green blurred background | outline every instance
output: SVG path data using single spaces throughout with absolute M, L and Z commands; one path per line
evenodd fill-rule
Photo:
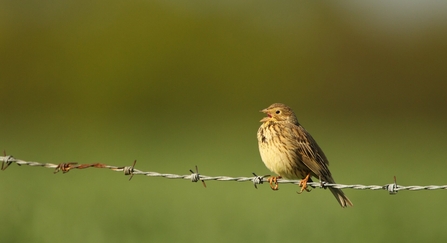
M 389 184 L 395 175 L 400 185 L 446 185 L 447 105 L 447 3 L 443 1 L 198 1 L 0 1 L 0 73 L 1 149 L 19 159 L 53 163 L 71 162 L 88 163 L 100 162 L 120 166 L 131 165 L 136 158 L 138 170 L 185 174 L 197 164 L 203 175 L 251 176 L 252 172 L 269 174 L 258 154 L 256 134 L 262 114 L 257 111 L 275 102 L 285 103 L 294 109 L 300 121 L 319 143 L 331 162 L 331 170 L 337 182 L 345 184 Z M 269 241 L 293 242 L 306 241 L 337 242 L 446 242 L 447 236 L 446 191 L 403 191 L 392 197 L 385 191 L 344 190 L 356 206 L 342 210 L 329 191 L 315 189 L 310 193 L 296 194 L 298 186 L 282 185 L 276 193 L 263 184 L 256 191 L 251 183 L 207 182 L 207 188 L 186 181 L 136 176 L 130 181 L 120 173 L 98 169 L 74 170 L 66 174 L 55 174 L 49 169 L 13 165 L 0 173 L 0 238 L 2 242 L 262 242 Z

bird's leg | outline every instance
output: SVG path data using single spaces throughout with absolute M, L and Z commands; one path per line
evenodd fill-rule
M 281 176 L 274 176 L 267 178 L 267 180 L 269 183 L 272 190 L 278 190 L 278 185 L 277 180 L 281 178 Z
M 307 183 L 310 177 L 310 173 L 308 173 L 306 177 L 300 181 L 299 185 L 301 188 L 300 192 L 299 193 L 299 194 L 303 192 L 305 190 L 309 192 L 310 190 L 307 189 Z

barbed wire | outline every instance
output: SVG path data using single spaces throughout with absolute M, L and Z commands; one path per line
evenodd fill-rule
M 190 180 L 193 182 L 201 181 L 204 187 L 206 187 L 205 181 L 212 180 L 219 181 L 252 182 L 255 188 L 260 184 L 267 182 L 270 175 L 257 176 L 254 172 L 252 177 L 240 177 L 218 176 L 208 176 L 199 174 L 198 167 L 195 165 L 195 172 L 190 170 L 191 174 L 183 175 L 163 173 L 142 171 L 135 168 L 136 160 L 134 161 L 132 166 L 113 166 L 101 163 L 83 164 L 79 164 L 76 162 L 72 162 L 56 164 L 50 163 L 42 163 L 17 159 L 5 153 L 4 156 L 0 156 L 0 161 L 2 161 L 1 171 L 2 171 L 14 163 L 20 166 L 24 165 L 54 169 L 54 173 L 58 173 L 60 171 L 66 173 L 73 169 L 100 168 L 109 169 L 118 172 L 122 172 L 126 175 L 130 175 L 129 180 L 131 180 L 134 175 L 142 175 L 152 177 L 159 177 L 171 179 L 183 179 Z M 398 191 L 405 190 L 413 191 L 424 190 L 428 190 L 447 189 L 447 185 L 409 186 L 401 186 L 396 183 L 396 177 L 394 177 L 394 183 L 388 184 L 382 186 L 376 185 L 368 185 L 354 184 L 350 185 L 340 184 L 332 184 L 324 182 L 307 182 L 307 185 L 317 188 L 326 188 L 330 187 L 342 189 L 375 190 L 386 190 L 391 194 L 397 194 Z M 296 180 L 278 179 L 276 183 L 282 183 L 295 184 L 299 185 L 301 180 Z

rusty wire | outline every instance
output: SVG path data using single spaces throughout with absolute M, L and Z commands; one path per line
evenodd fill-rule
M 199 174 L 197 166 L 195 167 L 196 171 L 190 170 L 191 174 L 185 175 L 172 174 L 143 171 L 135 169 L 136 160 L 134 161 L 132 166 L 120 166 L 122 167 L 108 165 L 103 163 L 81 164 L 74 162 L 61 163 L 57 164 L 49 163 L 43 163 L 28 161 L 17 159 L 12 156 L 4 154 L 4 156 L 0 156 L 0 160 L 2 164 L 1 170 L 5 170 L 9 166 L 14 163 L 20 166 L 24 165 L 54 169 L 54 174 L 60 171 L 66 173 L 73 169 L 100 168 L 108 169 L 119 172 L 123 172 L 125 175 L 129 175 L 129 181 L 135 175 L 143 175 L 151 177 L 161 177 L 171 179 L 186 179 L 195 182 L 201 181 L 204 187 L 206 187 L 205 181 L 210 180 L 221 181 L 252 182 L 256 189 L 259 184 L 266 182 L 269 175 L 258 176 L 254 172 L 252 177 L 239 177 L 217 176 L 207 176 Z M 447 185 L 409 186 L 401 186 L 396 183 L 396 179 L 395 177 L 393 183 L 381 186 L 377 185 L 365 185 L 355 184 L 351 185 L 337 184 L 331 184 L 323 182 L 308 182 L 307 184 L 313 187 L 322 188 L 332 187 L 342 189 L 375 190 L 386 190 L 391 194 L 395 194 L 399 191 L 404 190 L 414 191 L 421 190 L 428 190 L 447 189 Z M 294 180 L 278 179 L 278 183 L 300 184 L 300 180 Z

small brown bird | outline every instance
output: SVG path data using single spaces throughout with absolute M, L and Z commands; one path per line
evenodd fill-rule
M 273 191 L 278 189 L 277 178 L 295 179 L 301 179 L 300 186 L 301 188 L 300 193 L 307 189 L 307 181 L 312 182 L 311 176 L 315 177 L 322 181 L 332 184 L 336 183 L 335 182 L 328 167 L 329 162 L 321 149 L 312 137 L 299 123 L 292 109 L 285 105 L 280 103 L 276 103 L 260 111 L 268 115 L 261 120 L 262 124 L 259 129 L 257 135 L 260 154 L 264 163 L 269 170 L 280 176 L 267 178 Z M 330 190 L 342 207 L 353 206 L 352 202 L 347 198 L 341 189 L 329 187 Z

